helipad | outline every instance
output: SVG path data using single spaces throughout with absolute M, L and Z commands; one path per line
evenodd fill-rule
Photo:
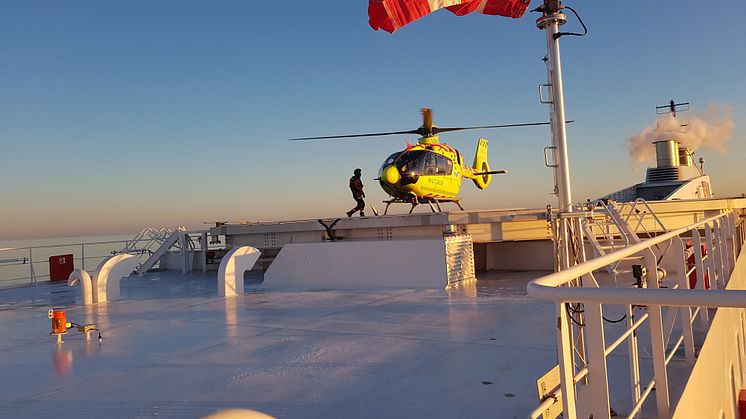
M 475 284 L 448 291 L 442 289 L 354 291 L 265 291 L 258 283 L 247 280 L 247 294 L 229 298 L 218 297 L 214 273 L 181 275 L 170 271 L 122 280 L 122 300 L 82 307 L 78 289 L 49 283 L 0 291 L 0 329 L 4 338 L 0 344 L 0 409 L 6 417 L 199 417 L 229 407 L 251 408 L 278 417 L 320 418 L 325 417 L 523 417 L 538 404 L 534 379 L 556 364 L 552 322 L 553 305 L 532 300 L 525 295 L 525 283 L 543 272 L 487 273 Z M 68 333 L 60 346 L 49 334 L 48 308 L 65 308 L 70 321 L 97 323 L 103 334 L 102 342 L 86 342 L 82 334 Z

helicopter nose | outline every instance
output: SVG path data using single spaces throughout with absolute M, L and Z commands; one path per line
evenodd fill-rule
M 382 174 L 381 179 L 388 184 L 392 185 L 398 183 L 401 177 L 399 171 L 395 165 L 389 165 L 383 170 Z

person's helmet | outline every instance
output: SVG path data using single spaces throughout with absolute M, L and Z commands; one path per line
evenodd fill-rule
M 361 174 L 361 169 L 357 168 L 354 171 L 354 175 L 360 176 Z

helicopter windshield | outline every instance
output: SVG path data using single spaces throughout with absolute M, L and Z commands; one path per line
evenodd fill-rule
M 452 172 L 453 164 L 451 160 L 443 156 L 433 152 L 422 150 L 415 150 L 410 152 L 402 153 L 396 162 L 397 167 L 402 174 L 417 175 L 450 175 Z
M 395 152 L 385 159 L 378 172 L 382 172 L 383 169 L 390 165 L 394 163 L 394 162 L 397 158 L 402 152 Z

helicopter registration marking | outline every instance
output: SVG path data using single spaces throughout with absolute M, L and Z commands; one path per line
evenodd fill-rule
M 435 179 L 431 178 L 427 180 L 429 181 L 428 182 L 434 185 L 440 186 L 444 186 L 444 181 L 441 179 Z

